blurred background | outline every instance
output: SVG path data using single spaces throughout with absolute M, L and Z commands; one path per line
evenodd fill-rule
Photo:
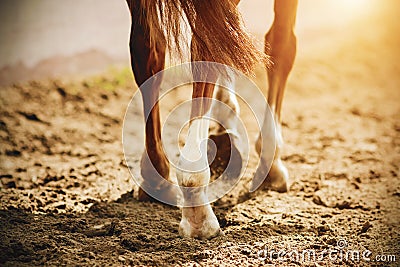
M 128 41 L 130 26 L 130 16 L 124 0 L 115 1 L 103 0 L 70 0 L 66 1 L 42 0 L 1 0 L 0 5 L 0 84 L 4 85 L 17 81 L 71 74 L 88 74 L 101 71 L 111 65 L 129 65 Z M 396 21 L 400 8 L 399 1 L 391 0 L 386 1 L 372 0 L 301 0 L 299 4 L 297 31 L 300 52 L 312 51 L 327 45 L 332 46 L 332 39 L 336 42 L 344 42 L 358 32 L 367 32 L 370 38 L 382 38 L 382 29 L 389 37 L 398 39 L 399 33 Z M 273 18 L 273 0 L 241 0 L 240 7 L 244 20 L 249 29 L 258 38 L 261 47 L 264 33 L 268 30 Z
M 301 251 L 311 248 L 323 254 L 341 240 L 348 240 L 351 251 L 368 249 L 375 254 L 400 255 L 400 34 L 400 0 L 299 0 L 297 24 L 298 51 L 294 67 L 289 78 L 283 104 L 283 135 L 286 143 L 281 155 L 289 171 L 292 184 L 289 193 L 281 194 L 265 191 L 249 196 L 247 187 L 258 165 L 258 157 L 253 150 L 242 183 L 214 206 L 225 233 L 221 242 L 197 241 L 193 243 L 178 237 L 179 211 L 164 206 L 136 202 L 132 197 L 138 190 L 128 171 L 122 148 L 121 135 L 126 108 L 135 90 L 129 65 L 128 47 L 130 16 L 124 0 L 0 0 L 0 266 L 71 265 L 107 266 L 112 265 L 219 265 L 223 259 L 230 267 L 252 260 L 253 265 L 273 263 L 256 261 L 253 252 L 268 247 Z M 242 0 L 239 6 L 245 22 L 262 47 L 263 37 L 273 19 L 273 0 Z M 179 126 L 178 116 L 168 116 L 191 94 L 183 90 L 176 90 L 162 100 L 161 114 Z M 263 92 L 268 91 L 265 67 L 258 66 L 253 80 Z M 141 106 L 136 104 L 137 123 L 130 123 L 131 134 L 143 133 Z M 255 123 L 247 129 L 250 143 L 259 135 Z M 177 137 L 163 130 L 163 141 L 174 144 Z M 241 107 L 243 122 L 251 122 L 252 113 Z M 142 143 L 132 145 L 139 165 Z M 352 266 L 359 264 L 349 261 L 328 263 Z M 239 92 L 252 92 L 238 83 Z M 292 264 L 310 266 L 309 262 Z M 390 266 L 399 266 L 398 260 Z

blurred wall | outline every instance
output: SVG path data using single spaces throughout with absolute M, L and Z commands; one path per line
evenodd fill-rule
M 68 56 L 91 49 L 95 49 L 104 52 L 117 59 L 127 58 L 128 52 L 128 40 L 130 19 L 125 0 L 6 0 L 0 0 L 0 67 L 9 64 L 14 64 L 21 61 L 30 67 L 43 59 L 58 55 Z

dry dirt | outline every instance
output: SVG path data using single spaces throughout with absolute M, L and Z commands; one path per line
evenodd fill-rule
M 99 77 L 91 77 L 81 81 L 38 81 L 1 88 L 0 125 L 1 146 L 0 151 L 0 266 L 65 265 L 102 266 L 137 265 L 221 265 L 322 266 L 340 265 L 354 266 L 387 265 L 398 266 L 400 261 L 400 171 L 400 60 L 397 22 L 386 27 L 371 22 L 366 30 L 354 30 L 341 40 L 330 40 L 312 53 L 299 53 L 287 90 L 284 107 L 284 136 L 286 143 L 283 157 L 291 175 L 292 183 L 290 192 L 282 194 L 265 191 L 250 195 L 243 190 L 235 190 L 223 199 L 214 204 L 214 208 L 225 235 L 209 241 L 182 239 L 177 232 L 181 212 L 177 208 L 155 203 L 141 203 L 133 198 L 135 187 L 124 161 L 121 140 L 123 116 L 134 89 L 129 71 L 111 71 Z M 284 251 L 314 250 L 317 254 L 317 261 L 290 258 L 287 262 L 259 251 Z M 330 258 L 325 254 L 345 242 L 342 252 L 360 250 L 360 262 L 336 255 Z M 396 255 L 396 262 L 373 262 L 376 255 Z M 256 83 L 265 88 L 265 75 L 261 68 L 257 72 Z M 367 250 L 371 251 L 370 262 L 363 260 L 362 253 Z M 246 188 L 251 175 L 243 178 L 242 188 Z M 254 163 L 250 168 L 250 173 L 255 171 Z M 377 16 L 376 21 L 385 19 Z

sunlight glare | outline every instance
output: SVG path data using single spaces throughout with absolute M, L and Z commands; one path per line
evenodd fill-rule
M 337 0 L 333 1 L 329 1 L 329 8 L 330 8 L 332 12 L 338 12 L 340 18 L 343 15 L 347 17 L 355 17 L 355 18 L 360 16 L 365 15 L 365 13 L 369 12 L 373 1 L 369 0 Z

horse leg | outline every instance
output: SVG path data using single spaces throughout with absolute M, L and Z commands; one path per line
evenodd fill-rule
M 150 91 L 141 89 L 145 119 L 145 150 L 141 159 L 141 174 L 144 180 L 139 191 L 139 200 L 150 200 L 152 199 L 142 188 L 153 190 L 160 187 L 160 177 L 168 180 L 169 176 L 169 164 L 162 147 L 161 138 L 160 116 L 158 100 L 161 80 L 153 81 Z M 127 0 L 128 5 L 132 16 L 132 22 L 130 38 L 130 43 L 131 65 L 137 85 L 139 86 L 156 73 L 164 69 L 166 44 L 164 39 L 158 39 L 157 42 L 150 42 L 149 28 L 145 21 L 140 19 L 142 15 L 141 14 L 140 0 Z M 169 192 L 160 192 L 164 194 Z
M 211 175 L 217 178 L 224 173 L 229 179 L 233 178 L 237 178 L 240 174 L 242 167 L 242 154 L 239 146 L 238 139 L 239 137 L 237 127 L 238 119 L 237 119 L 240 113 L 240 108 L 235 93 L 235 84 L 234 75 L 230 75 L 229 70 L 228 73 L 226 88 L 219 86 L 215 88 L 214 98 L 217 99 L 211 107 L 212 117 L 218 124 L 216 128 L 209 137 L 210 140 L 214 142 L 216 151 L 209 148 L 209 154 L 214 156 L 214 158 L 210 163 Z
M 189 128 L 184 147 L 182 148 L 177 169 L 177 179 L 183 194 L 183 200 L 182 217 L 179 228 L 179 231 L 182 236 L 203 239 L 207 239 L 219 235 L 221 231 L 219 225 L 218 221 L 208 201 L 207 192 L 207 186 L 210 180 L 210 171 L 207 153 L 207 147 L 210 122 L 209 118 L 211 110 L 211 100 L 213 96 L 214 84 L 218 77 L 217 72 L 207 69 L 198 71 L 196 67 L 192 71 L 194 77 L 194 81 L 198 80 L 197 75 L 201 75 L 210 83 L 202 82 L 194 82 L 193 86 L 192 103 Z M 198 41 L 193 37 L 191 45 L 192 61 L 205 61 L 210 58 L 205 55 L 193 52 Z
M 263 153 L 262 143 L 268 145 L 268 140 L 262 140 L 261 133 L 256 144 L 256 149 L 261 158 L 260 163 L 255 175 L 256 180 L 268 175 L 264 182 L 264 186 L 279 192 L 284 192 L 288 191 L 289 183 L 289 177 L 288 172 L 281 159 L 281 150 L 283 145 L 283 141 L 281 129 L 281 109 L 284 92 L 288 76 L 293 66 L 296 52 L 296 38 L 294 32 L 294 27 L 296 18 L 297 4 L 297 0 L 275 0 L 274 10 L 275 16 L 274 21 L 269 31 L 265 36 L 265 52 L 271 56 L 273 63 L 272 67 L 267 68 L 268 80 L 269 81 L 268 102 L 274 115 L 276 130 L 276 149 L 273 162 L 269 174 L 267 174 L 266 163 L 267 154 Z M 265 121 L 262 130 L 266 137 L 267 126 L 269 122 Z
M 183 187 L 183 194 L 184 206 L 182 209 L 182 217 L 179 228 L 180 235 L 187 237 L 205 239 L 212 238 L 220 233 L 220 229 L 218 221 L 207 199 L 207 186 L 210 180 L 210 170 L 207 155 L 207 146 L 209 127 L 209 118 L 206 117 L 210 110 L 211 101 L 209 100 L 212 96 L 214 85 L 209 83 L 194 83 L 193 90 L 193 97 L 191 116 L 191 121 L 185 144 L 181 152 L 177 174 L 177 179 L 180 186 Z

